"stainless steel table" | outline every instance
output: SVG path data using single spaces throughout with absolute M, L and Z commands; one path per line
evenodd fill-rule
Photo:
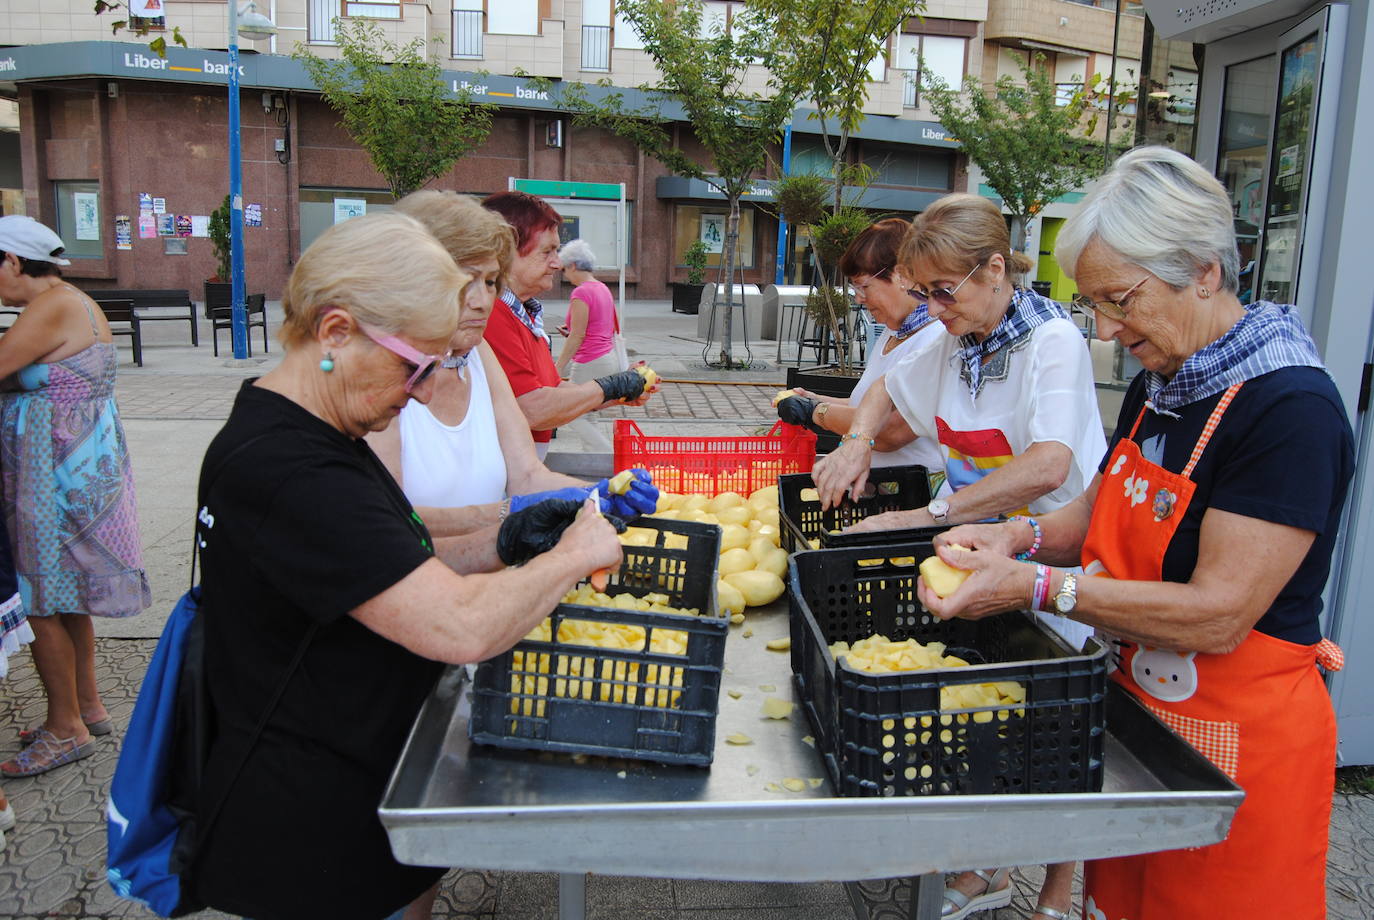
M 841 881 L 914 875 L 912 917 L 938 918 L 943 872 L 972 867 L 1031 864 L 1106 857 L 1209 844 L 1223 840 L 1243 793 L 1224 774 L 1165 729 L 1126 693 L 1115 689 L 1109 701 L 1103 792 L 1088 794 L 843 798 L 834 796 L 820 756 L 808 743 L 811 728 L 799 705 L 787 720 L 766 719 L 759 710 L 767 696 L 797 701 L 787 653 L 766 650 L 766 641 L 788 635 L 786 604 L 782 602 L 749 615 L 746 627 L 732 627 L 726 650 L 725 690 L 722 695 L 714 764 L 709 768 L 675 767 L 632 761 L 501 750 L 469 744 L 464 671 L 450 668 L 420 712 L 379 812 L 398 860 L 409 864 L 560 873 L 560 918 L 572 920 L 585 916 L 584 873 L 747 881 Z M 801 793 L 781 789 L 784 778 L 807 780 Z M 751 744 L 729 745 L 724 739 L 735 732 L 750 736 Z

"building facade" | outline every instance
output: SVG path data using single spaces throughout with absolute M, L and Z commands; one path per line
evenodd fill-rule
M 268 9 L 280 32 L 272 39 L 241 42 L 241 127 L 244 201 L 249 207 L 245 241 L 248 288 L 276 297 L 298 254 L 328 225 L 345 216 L 390 206 L 386 183 L 343 130 L 290 52 L 299 45 L 332 57 L 338 17 L 367 18 L 398 44 L 419 39 L 453 83 L 500 107 L 487 142 L 431 185 L 481 195 L 505 189 L 513 177 L 626 185 L 626 277 L 631 297 L 662 298 L 670 282 L 686 278 L 681 253 L 696 239 L 712 240 L 724 216 L 723 198 L 703 182 L 680 180 L 626 142 L 599 130 L 579 128 L 541 90 L 511 73 L 590 84 L 604 78 L 626 89 L 654 80 L 654 69 L 637 36 L 608 0 L 448 0 L 448 8 L 402 0 L 274 0 Z M 204 220 L 225 197 L 227 174 L 227 8 L 223 0 L 153 0 L 150 35 L 109 41 L 108 22 L 92 14 L 88 0 L 13 0 L 0 15 L 0 87 L 18 131 L 7 131 L 0 111 L 0 150 L 16 150 L 19 166 L 0 170 L 0 207 L 29 214 L 55 227 L 69 244 L 70 276 L 95 286 L 199 288 L 216 264 Z M 935 122 L 916 74 L 918 56 L 951 84 L 969 73 L 992 81 L 1035 53 L 1065 86 L 1110 68 L 1111 48 L 1140 47 L 1139 10 L 1116 17 L 1113 0 L 929 0 L 924 17 L 908 21 L 870 68 L 868 117 L 851 143 L 850 158 L 873 167 L 875 180 L 862 203 L 880 213 L 911 215 L 950 190 L 981 190 L 954 140 Z M 742 213 L 740 258 L 746 282 L 770 283 L 777 272 L 777 221 L 768 209 L 768 179 L 779 174 L 781 146 Z M 590 239 L 610 277 L 616 264 L 614 203 L 554 197 L 569 233 Z M 797 111 L 789 150 L 793 170 L 829 170 L 815 122 Z M 707 23 L 726 27 L 741 3 L 706 1 Z M 191 48 L 171 47 L 159 58 L 145 44 L 176 27 Z M 795 278 L 804 268 L 805 240 L 793 237 L 786 259 Z M 675 125 L 683 149 L 700 152 L 686 122 Z

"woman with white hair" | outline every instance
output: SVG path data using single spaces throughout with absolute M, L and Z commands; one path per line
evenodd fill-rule
M 565 244 L 559 253 L 563 274 L 574 286 L 565 323 L 558 329 L 566 338 L 556 365 L 559 375 L 577 384 L 626 370 L 620 363 L 614 350 L 614 336 L 619 330 L 619 322 L 613 297 L 608 287 L 594 277 L 595 254 L 585 239 L 577 238 Z M 611 451 L 611 444 L 589 418 L 580 417 L 566 425 L 595 450 Z
M 1112 677 L 1246 790 L 1226 841 L 1213 846 L 1089 862 L 1085 873 L 1086 916 L 1106 920 L 1190 917 L 1303 920 L 1325 917 L 1325 862 L 1335 763 L 1336 723 L 1319 667 L 1340 668 L 1341 651 L 1321 636 L 1321 598 L 1353 469 L 1353 438 L 1340 397 L 1292 306 L 1264 302 L 1242 305 L 1237 296 L 1238 260 L 1229 195 L 1211 174 L 1181 153 L 1147 146 L 1120 158 L 1059 233 L 1055 258 L 1079 283 L 1075 305 L 1096 315 L 1098 338 L 1116 341 L 1144 365 L 1126 395 L 1108 453 L 1086 491 L 1068 505 L 1041 518 L 1038 534 L 1025 521 L 957 527 L 936 541 L 944 561 L 974 573 L 955 593 L 940 599 L 921 583 L 917 596 L 936 616 L 977 618 L 1012 609 L 1051 609 L 1117 638 L 1120 665 Z M 1029 562 L 1011 558 L 1034 545 L 1039 550 Z M 1082 564 L 1084 578 L 1065 568 Z

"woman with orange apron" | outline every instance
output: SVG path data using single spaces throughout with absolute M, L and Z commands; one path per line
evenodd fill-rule
M 1319 667 L 1340 668 L 1340 650 L 1320 635 L 1321 599 L 1354 466 L 1353 439 L 1340 396 L 1292 307 L 1262 302 L 1242 306 L 1237 297 L 1237 259 L 1229 196 L 1211 174 L 1175 150 L 1140 148 L 1121 157 L 1060 231 L 1055 256 L 1079 284 L 1075 306 L 1094 317 L 1098 338 L 1115 341 L 1144 367 L 1127 392 L 1109 453 L 1087 491 L 1068 505 L 1037 520 L 955 528 L 936 541 L 943 560 L 973 573 L 956 592 L 940 599 L 920 583 L 917 595 L 935 616 L 975 618 L 1015 609 L 1047 609 L 1093 626 L 1119 649 L 1113 678 L 1246 790 L 1224 842 L 1086 863 L 1084 920 L 1319 920 L 1325 916 L 1325 860 L 1334 774 L 1337 726 Z M 1082 577 L 1054 567 L 1080 564 Z

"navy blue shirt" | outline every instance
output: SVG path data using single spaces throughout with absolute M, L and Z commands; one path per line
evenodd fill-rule
M 1330 377 L 1321 369 L 1294 366 L 1247 380 L 1227 409 L 1192 474 L 1195 493 L 1163 560 L 1163 580 L 1187 583 L 1196 565 L 1202 517 L 1211 508 L 1311 531 L 1317 535 L 1305 559 L 1254 628 L 1289 642 L 1310 645 L 1320 641 L 1321 594 L 1327 579 L 1342 509 L 1354 467 L 1353 436 L 1339 395 Z M 1146 459 L 1176 474 L 1185 468 L 1205 423 L 1223 394 L 1217 394 L 1180 408 L 1177 420 L 1147 410 L 1133 439 Z M 1130 385 L 1106 456 L 1130 430 L 1145 400 L 1145 374 L 1139 374 Z M 1244 551 L 1237 553 L 1237 577 L 1244 577 Z M 1106 457 L 1098 469 L 1105 473 Z

